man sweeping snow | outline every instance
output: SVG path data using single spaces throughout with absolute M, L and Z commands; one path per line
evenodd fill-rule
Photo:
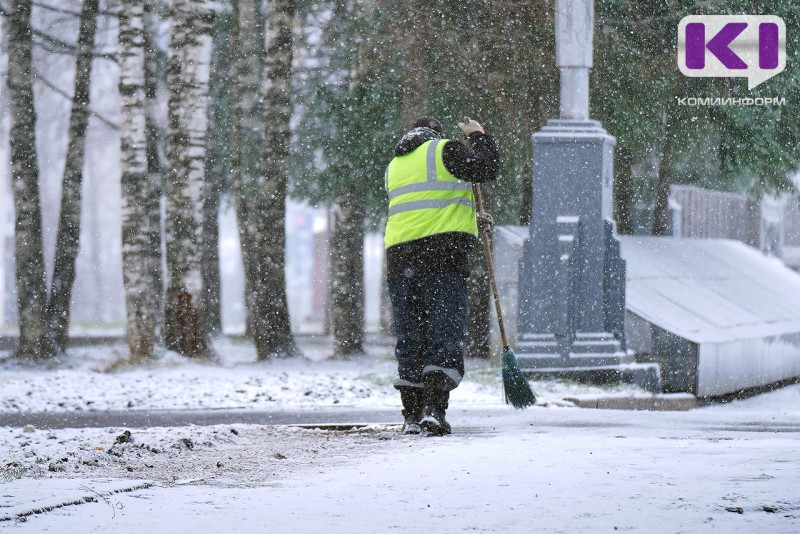
M 396 353 L 399 377 L 393 385 L 400 391 L 404 418 L 403 433 L 441 435 L 452 433 L 445 416 L 450 392 L 458 386 L 464 374 L 464 349 L 466 345 L 467 279 L 469 272 L 469 253 L 477 241 L 475 201 L 471 184 L 495 180 L 499 169 L 499 156 L 496 142 L 475 120 L 466 120 L 458 125 L 469 139 L 469 144 L 443 138 L 443 126 L 433 117 L 421 117 L 395 146 L 395 156 L 387 168 L 385 182 L 389 205 L 384 242 L 386 248 L 388 288 L 394 312 L 397 340 Z

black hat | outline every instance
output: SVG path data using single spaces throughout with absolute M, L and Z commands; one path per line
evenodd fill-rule
M 416 120 L 412 126 L 412 128 L 424 127 L 429 128 L 437 132 L 440 136 L 444 135 L 443 125 L 436 119 L 427 115 Z

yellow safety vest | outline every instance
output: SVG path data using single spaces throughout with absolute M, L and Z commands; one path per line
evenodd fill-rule
M 445 168 L 442 158 L 442 150 L 448 139 L 436 139 L 424 143 L 408 154 L 395 157 L 386 169 L 385 185 L 389 200 L 388 218 L 385 231 L 384 243 L 386 248 L 401 243 L 445 232 L 462 232 L 474 235 L 478 234 L 472 183 L 457 179 Z

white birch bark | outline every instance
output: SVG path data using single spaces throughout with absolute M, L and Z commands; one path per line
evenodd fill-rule
M 158 241 L 158 219 L 153 219 L 152 212 L 158 210 L 160 193 L 157 182 L 153 181 L 148 172 L 147 157 L 145 74 L 145 47 L 144 0 L 129 0 L 121 4 L 119 19 L 119 50 L 121 110 L 120 136 L 121 140 L 122 226 L 123 278 L 126 296 L 126 331 L 130 355 L 133 360 L 142 360 L 153 356 L 156 334 L 157 288 L 155 280 L 159 266 L 158 249 L 153 247 L 153 243 Z
M 161 56 L 162 52 L 158 43 L 161 25 L 166 15 L 166 7 L 165 0 L 144 0 L 144 57 L 145 125 L 147 141 L 147 172 L 152 183 L 159 196 L 148 208 L 150 212 L 148 224 L 155 229 L 150 235 L 152 239 L 150 247 L 154 252 L 156 264 L 153 279 L 155 304 L 156 345 L 160 342 L 159 327 L 164 324 L 164 274 L 162 266 L 165 250 L 162 212 L 163 206 L 162 176 L 165 167 L 166 149 L 167 99 L 165 68 L 162 75 Z
M 6 22 L 5 17 L 0 16 L 0 326 L 6 325 L 6 268 L 6 233 L 5 222 L 7 218 L 7 199 L 10 192 L 8 181 L 10 167 L 8 157 L 6 141 L 8 137 L 7 114 L 8 101 L 7 88 L 5 83 L 7 72 L 7 55 Z
M 202 314 L 202 297 L 201 251 L 202 233 L 209 73 L 212 38 L 213 6 L 206 0 L 175 0 L 171 6 L 171 28 L 168 66 L 169 112 L 167 143 L 166 239 L 167 249 L 167 298 L 165 314 L 165 343 L 168 348 L 186 356 L 204 357 L 209 355 L 209 341 Z

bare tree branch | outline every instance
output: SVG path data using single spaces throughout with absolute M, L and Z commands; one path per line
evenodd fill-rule
M 41 41 L 34 40 L 34 44 L 49 52 L 71 55 L 75 56 L 76 50 L 76 46 L 56 38 L 40 30 L 33 28 L 32 30 L 33 36 Z M 96 52 L 92 54 L 94 58 L 108 60 L 116 63 L 117 59 L 114 53 L 100 52 Z
M 32 5 L 35 7 L 54 12 L 68 15 L 76 17 L 80 17 L 80 13 L 76 11 L 71 10 L 50 5 L 45 3 L 39 2 L 32 2 Z M 114 17 L 118 17 L 117 13 L 109 11 L 101 11 L 97 14 L 101 16 Z M 2 9 L 1 5 L 0 9 Z
M 31 4 L 35 7 L 54 12 L 68 15 L 76 17 L 76 18 L 80 16 L 79 12 L 53 6 L 38 2 L 34 2 Z
M 45 86 L 54 92 L 72 102 L 73 96 L 64 91 L 48 80 L 37 71 L 34 71 L 34 80 L 40 82 Z M 119 125 L 106 118 L 102 114 L 90 109 L 90 116 L 95 118 L 111 129 L 115 130 L 119 130 Z

